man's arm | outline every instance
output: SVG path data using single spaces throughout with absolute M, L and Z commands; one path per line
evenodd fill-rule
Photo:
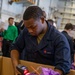
M 69 72 L 70 71 L 71 63 L 71 56 L 70 49 L 67 39 L 64 37 L 66 36 L 60 35 L 56 38 L 56 41 L 54 42 L 55 48 L 55 69 L 58 71 L 62 74 L 62 73 L 65 74 Z
M 15 75 L 18 74 L 22 75 L 17 71 L 16 66 L 20 63 L 19 60 L 19 52 L 16 50 L 12 50 L 11 53 L 11 57 L 12 63 L 14 70 Z
M 20 63 L 19 60 L 19 54 L 21 53 L 25 46 L 25 40 L 24 42 L 25 36 L 24 38 L 25 32 L 23 31 L 18 37 L 14 43 L 13 42 L 10 48 L 10 51 L 12 63 L 14 68 L 15 73 L 16 71 L 16 66 Z

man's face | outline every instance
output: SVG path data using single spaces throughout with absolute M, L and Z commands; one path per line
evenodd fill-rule
M 43 25 L 41 19 L 39 20 L 35 20 L 32 18 L 28 20 L 24 20 L 24 24 L 25 26 L 28 30 L 30 34 L 34 36 L 38 36 L 42 31 L 43 29 Z
M 54 23 L 50 22 L 49 21 L 50 25 L 54 25 L 52 24 Z
M 13 25 L 14 19 L 11 19 L 7 22 L 9 22 L 9 25 Z

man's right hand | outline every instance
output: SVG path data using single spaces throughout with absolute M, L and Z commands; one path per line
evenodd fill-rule
M 15 75 L 22 75 L 16 68 L 14 74 Z
M 2 32 L 6 29 L 3 28 L 1 28 L 0 31 Z

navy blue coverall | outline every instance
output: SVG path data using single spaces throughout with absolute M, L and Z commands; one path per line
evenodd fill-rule
M 30 35 L 30 34 L 26 28 L 24 29 L 17 39 L 15 43 L 13 43 L 10 49 L 12 50 L 15 49 L 19 51 L 21 54 L 22 50 L 25 50 L 25 60 L 34 62 L 44 64 L 55 66 L 55 68 L 62 70 L 64 73 L 68 73 L 70 69 L 71 63 L 70 49 L 69 46 L 68 42 L 65 36 L 57 30 L 52 26 L 47 23 L 48 27 L 48 29 L 46 33 L 43 37 L 39 44 L 38 45 L 37 38 L 38 37 L 34 36 Z
M 64 34 L 68 41 L 70 48 L 71 56 L 71 60 L 73 63 L 74 59 L 74 47 L 73 49 L 74 44 L 72 39 L 66 31 L 62 31 L 63 35 Z

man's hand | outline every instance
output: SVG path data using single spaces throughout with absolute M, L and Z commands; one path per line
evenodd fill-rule
M 14 75 L 22 75 L 15 67 Z
M 75 66 L 75 62 L 74 62 L 71 64 Z
M 54 69 L 54 71 L 59 72 L 60 75 L 63 75 L 63 72 L 62 71 L 58 69 Z
M 2 32 L 6 29 L 2 28 L 1 27 L 0 32 Z

